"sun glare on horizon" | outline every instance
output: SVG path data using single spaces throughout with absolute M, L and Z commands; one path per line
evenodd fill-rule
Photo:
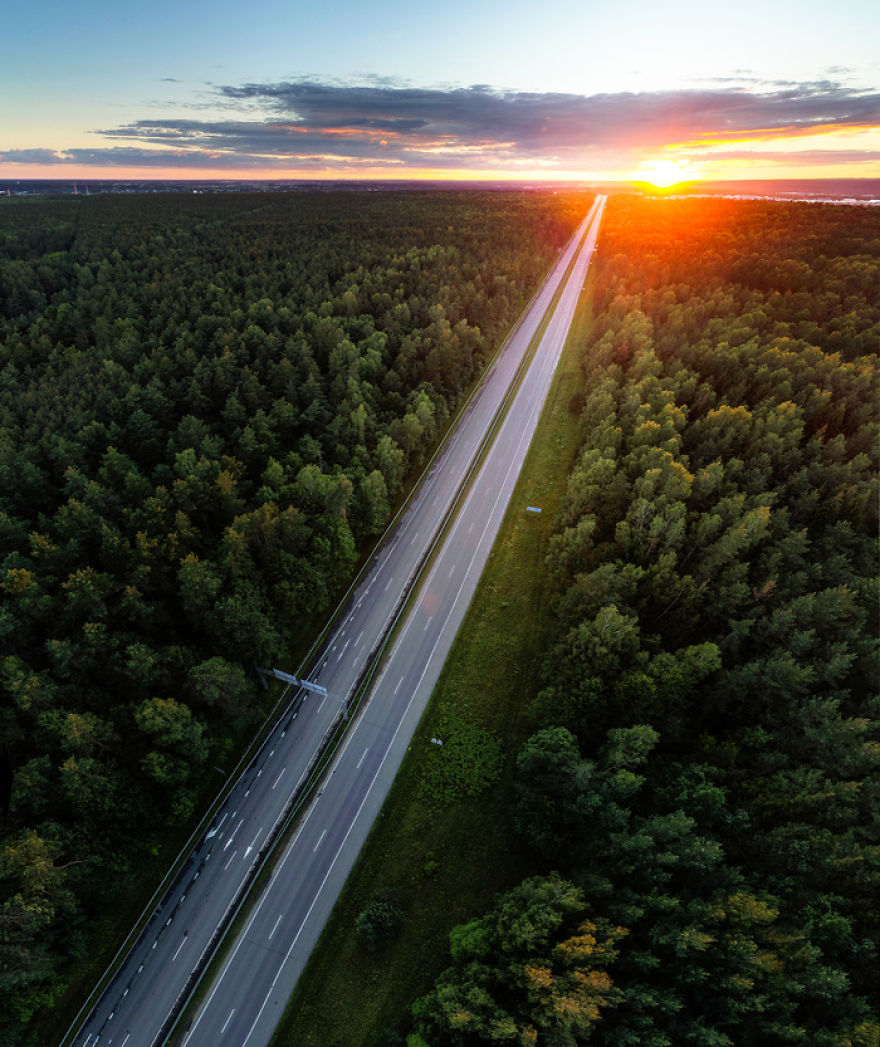
M 683 161 L 665 160 L 644 161 L 639 169 L 633 176 L 634 180 L 646 182 L 658 188 L 668 188 L 682 182 L 692 180 L 697 177 L 697 173 L 693 166 Z

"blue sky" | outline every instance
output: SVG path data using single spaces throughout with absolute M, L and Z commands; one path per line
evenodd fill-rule
M 186 2 L 51 2 L 13 7 L 4 17 L 0 85 L 5 103 L 0 118 L 0 171 L 4 176 L 145 173 L 337 177 L 404 176 L 622 177 L 665 170 L 716 178 L 826 174 L 880 177 L 880 4 L 745 1 L 724 6 L 693 2 L 612 4 L 478 0 L 431 5 L 397 2 Z

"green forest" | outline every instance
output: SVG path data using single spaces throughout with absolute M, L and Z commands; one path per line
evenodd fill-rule
M 543 868 L 451 933 L 449 966 L 413 1008 L 409 1047 L 463 1047 L 480 1044 L 631 1047 L 876 1046 L 880 1040 L 877 988 L 880 983 L 880 739 L 878 729 L 878 409 L 880 405 L 880 210 L 868 208 L 747 201 L 617 197 L 607 207 L 592 290 L 595 322 L 582 356 L 587 392 L 573 401 L 581 441 L 547 555 L 555 625 L 532 710 L 534 732 L 515 757 L 517 777 L 512 823 Z
M 337 193 L 101 196 L 86 199 L 4 200 L 0 204 L 0 746 L 3 818 L 0 845 L 0 1044 L 28 1043 L 27 1023 L 59 1001 L 73 961 L 94 947 L 94 921 L 145 876 L 162 877 L 155 858 L 168 827 L 193 823 L 220 780 L 211 768 L 231 764 L 266 712 L 252 668 L 282 661 L 320 625 L 500 342 L 586 209 L 588 196 L 515 192 L 356 192 Z

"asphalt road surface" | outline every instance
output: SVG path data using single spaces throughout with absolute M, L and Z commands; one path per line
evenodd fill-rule
M 184 1042 L 189 1047 L 212 1044 L 258 1047 L 268 1044 L 289 997 L 391 785 L 419 719 L 424 710 L 474 592 L 519 475 L 565 341 L 595 241 L 604 202 L 600 201 L 594 222 L 533 361 L 417 597 L 373 687 L 368 706 L 352 728 L 323 785 L 225 963 Z
M 327 690 L 327 696 L 298 690 L 219 810 L 107 988 L 74 1037 L 75 1047 L 149 1047 L 162 1042 L 204 963 L 253 878 L 279 826 L 297 798 L 318 751 L 381 645 L 457 498 L 538 329 L 568 271 L 572 267 L 531 366 L 444 544 L 371 693 L 312 803 L 193 1022 L 185 1042 L 189 1046 L 267 1044 L 288 998 L 389 788 L 474 589 L 522 463 L 562 347 L 590 259 L 604 202 L 601 197 L 586 216 L 455 426 L 391 534 L 374 556 L 304 675 Z

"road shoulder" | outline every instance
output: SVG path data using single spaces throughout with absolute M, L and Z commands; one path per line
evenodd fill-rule
M 544 546 L 576 444 L 576 417 L 568 408 L 583 386 L 576 348 L 583 343 L 591 320 L 583 306 L 577 315 L 532 446 L 480 586 L 396 782 L 293 997 L 273 1044 L 330 1047 L 393 1043 L 413 999 L 426 989 L 447 961 L 448 930 L 487 906 L 495 894 L 530 873 L 529 859 L 512 836 L 509 820 L 512 759 L 529 730 L 526 708 L 534 693 L 538 658 L 548 621 L 543 599 Z M 379 889 L 395 889 L 407 913 L 398 939 L 379 951 L 370 951 L 358 940 L 354 921 Z M 487 739 L 497 740 L 505 757 L 500 781 L 471 797 L 466 794 L 485 777 L 478 753 Z M 438 732 L 457 735 L 457 767 L 438 768 L 439 749 L 430 741 Z M 543 508 L 540 514 L 526 512 L 525 505 Z

